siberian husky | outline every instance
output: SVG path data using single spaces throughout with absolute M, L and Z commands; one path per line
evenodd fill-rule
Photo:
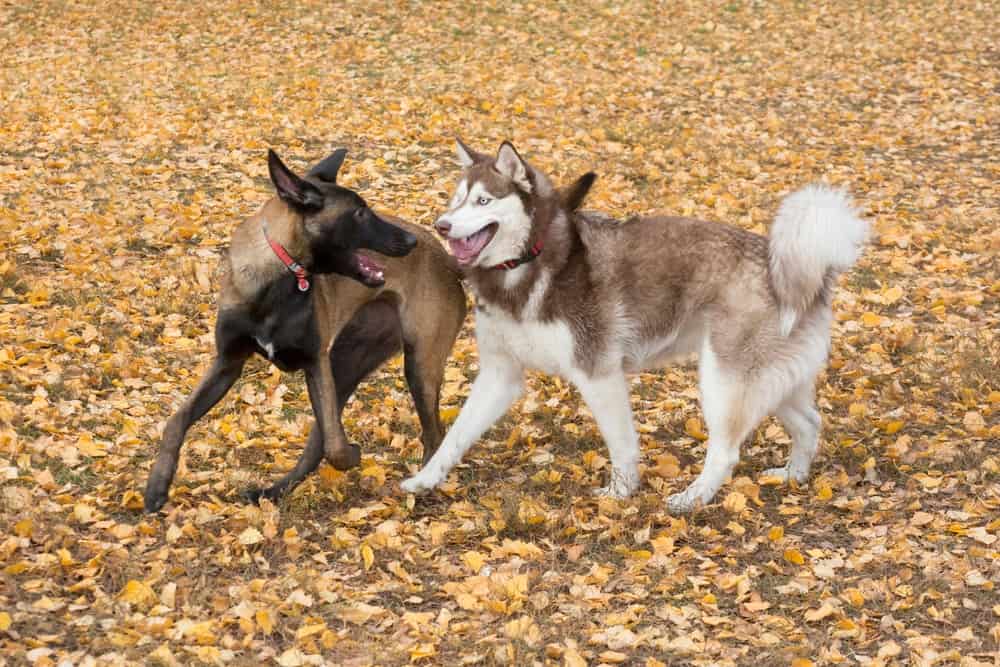
M 591 172 L 561 191 L 522 158 L 510 142 L 502 143 L 495 158 L 475 152 L 458 140 L 457 151 L 464 170 L 447 211 L 436 221 L 476 298 L 476 336 L 481 368 L 466 402 L 439 449 L 418 473 L 402 483 L 404 492 L 421 492 L 440 484 L 465 453 L 520 395 L 526 368 L 560 375 L 574 384 L 593 413 L 609 449 L 612 468 L 608 484 L 597 493 L 619 498 L 630 496 L 639 486 L 639 443 L 633 423 L 626 373 L 659 367 L 676 356 L 698 353 L 701 399 L 709 437 L 702 473 L 683 491 L 670 496 L 667 507 L 674 513 L 688 512 L 711 501 L 738 462 L 741 443 L 769 413 L 777 416 L 793 440 L 787 464 L 765 474 L 804 483 L 817 450 L 820 420 L 814 401 L 814 381 L 828 355 L 832 314 L 831 300 L 837 277 L 857 260 L 869 230 L 845 192 L 810 184 L 782 201 L 768 238 L 729 225 L 680 217 L 652 216 L 618 221 L 600 214 L 578 210 L 595 177 Z

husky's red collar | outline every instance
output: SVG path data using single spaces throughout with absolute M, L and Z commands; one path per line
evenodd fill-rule
M 543 247 L 543 243 L 541 239 L 531 246 L 524 254 L 517 258 L 506 261 L 500 264 L 490 267 L 491 269 L 500 270 L 510 270 L 534 260 L 541 254 Z

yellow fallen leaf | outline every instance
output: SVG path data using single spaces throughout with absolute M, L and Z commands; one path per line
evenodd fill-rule
M 366 623 L 372 618 L 383 615 L 386 610 L 382 608 L 364 603 L 356 603 L 341 608 L 338 613 L 338 618 L 347 622 L 359 625 Z
M 810 610 L 805 613 L 804 617 L 807 622 L 815 622 L 826 618 L 835 613 L 836 609 L 825 601 L 818 609 Z
M 416 645 L 410 649 L 410 653 L 411 661 L 415 661 L 424 658 L 429 658 L 437 655 L 437 649 L 435 645 L 431 643 L 422 643 Z
M 31 536 L 33 529 L 33 523 L 31 519 L 24 519 L 14 524 L 14 533 L 19 537 L 26 538 Z
M 373 549 L 367 543 L 361 545 L 360 550 L 364 565 L 364 570 L 370 570 L 373 565 L 375 559 Z
M 882 300 L 884 304 L 892 304 L 899 300 L 904 295 L 903 289 L 897 285 L 890 288 L 882 294 Z
M 254 619 L 258 626 L 266 634 L 271 634 L 274 628 L 274 615 L 268 610 L 264 609 L 260 609 L 255 612 Z
M 141 606 L 146 606 L 150 605 L 156 601 L 157 597 L 152 589 L 146 584 L 137 580 L 129 580 L 118 595 L 119 599 L 128 603 Z
M 7 631 L 11 627 L 12 623 L 12 618 L 8 612 L 0 612 L 0 631 Z
M 723 507 L 729 512 L 735 514 L 742 512 L 746 507 L 747 503 L 747 499 L 745 495 L 739 491 L 731 491 L 726 497 L 723 502 Z
M 451 407 L 440 410 L 440 418 L 443 424 L 448 425 L 454 422 L 458 415 L 460 410 L 458 407 Z
M 76 447 L 82 455 L 94 458 L 103 457 L 107 455 L 107 444 L 94 441 L 90 434 L 85 433 L 77 440 Z
M 587 667 L 587 662 L 575 648 L 567 648 L 563 655 L 564 663 L 564 667 Z
M 770 541 L 775 542 L 783 538 L 784 534 L 784 530 L 783 526 L 775 526 L 770 529 L 768 533 L 768 537 Z
M 319 622 L 319 623 L 304 625 L 298 628 L 295 636 L 298 641 L 316 634 L 320 634 L 327 629 L 326 622 Z
M 486 561 L 486 557 L 482 553 L 475 551 L 466 551 L 462 556 L 462 561 L 474 575 L 480 572 Z
M 798 565 L 803 565 L 805 561 L 801 553 L 796 549 L 788 549 L 784 551 L 783 556 L 785 560 L 793 564 Z
M 705 432 L 702 425 L 701 420 L 695 417 L 691 417 L 685 421 L 685 432 L 690 436 L 702 441 L 708 440 L 708 436 Z
M 183 631 L 184 636 L 189 639 L 200 645 L 210 645 L 216 643 L 217 637 L 214 631 L 214 621 L 209 620 L 193 624 L 185 628 Z
M 895 420 L 889 422 L 885 425 L 883 429 L 886 433 L 890 435 L 894 434 L 900 430 L 906 424 L 900 420 Z
M 870 311 L 863 314 L 861 318 L 861 323 L 866 327 L 871 328 L 880 326 L 882 322 L 882 317 L 878 314 Z

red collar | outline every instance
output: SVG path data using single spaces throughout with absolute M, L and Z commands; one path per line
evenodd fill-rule
M 262 229 L 265 237 L 276 256 L 281 260 L 288 270 L 294 274 L 296 278 L 299 291 L 304 292 L 308 291 L 310 287 L 310 283 L 308 279 L 308 273 L 304 267 L 294 260 L 283 246 L 278 242 L 270 237 L 268 233 L 268 227 L 266 221 L 262 221 Z
M 502 270 L 510 270 L 533 260 L 541 254 L 543 246 L 543 242 L 540 238 L 536 243 L 529 248 L 526 253 L 518 258 L 509 260 L 488 268 Z

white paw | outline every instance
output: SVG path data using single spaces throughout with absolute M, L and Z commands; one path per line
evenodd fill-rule
M 415 475 L 401 482 L 400 486 L 403 491 L 409 493 L 421 493 L 432 489 L 442 482 L 441 476 L 427 473 L 426 468 Z
M 609 484 L 594 491 L 594 495 L 600 497 L 608 497 L 621 500 L 629 497 L 636 491 L 639 486 L 639 476 L 637 470 L 632 470 L 625 472 L 617 470 L 612 470 Z
M 780 479 L 783 483 L 787 483 L 792 479 L 798 484 L 804 484 L 808 478 L 808 472 L 803 472 L 791 471 L 787 465 L 782 467 L 767 469 L 760 475 L 763 477 L 772 477 Z
M 708 503 L 712 497 L 706 499 L 700 489 L 694 483 L 684 491 L 670 496 L 667 501 L 667 507 L 669 512 L 673 514 L 685 514 L 690 513 Z

